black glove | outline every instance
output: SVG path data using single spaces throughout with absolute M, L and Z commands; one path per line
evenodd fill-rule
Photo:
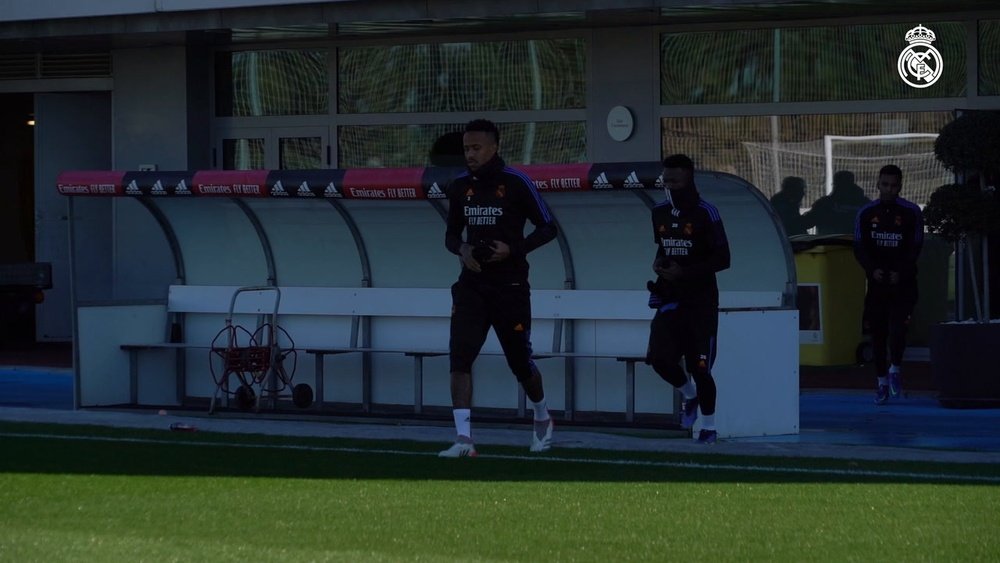
M 649 280 L 646 286 L 650 294 L 648 302 L 648 306 L 653 309 L 658 309 L 664 304 L 664 300 L 658 293 L 655 281 Z
M 473 246 L 472 256 L 477 262 L 482 263 L 487 262 L 494 254 L 491 241 L 479 240 Z

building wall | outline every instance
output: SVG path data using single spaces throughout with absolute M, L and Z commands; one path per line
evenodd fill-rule
M 655 161 L 660 159 L 660 129 L 657 116 L 657 93 L 656 84 L 658 56 L 655 34 L 648 28 L 611 28 L 594 30 L 591 39 L 591 69 L 589 74 L 587 123 L 589 152 L 594 162 Z M 614 106 L 624 106 L 631 111 L 635 129 L 626 141 L 614 141 L 608 133 L 608 113 Z
M 740 35 L 758 33 L 766 38 L 809 29 L 790 21 L 779 33 L 763 23 L 760 29 L 737 29 L 738 25 L 671 26 L 667 20 L 649 19 L 647 24 L 624 27 L 586 27 L 545 32 L 407 37 L 373 35 L 360 40 L 333 35 L 321 45 L 332 52 L 345 45 L 395 45 L 409 42 L 490 41 L 561 36 L 583 36 L 588 41 L 586 107 L 557 110 L 483 111 L 501 121 L 582 121 L 586 128 L 586 159 L 596 162 L 655 161 L 667 152 L 688 151 L 704 167 L 732 172 L 752 180 L 766 193 L 772 193 L 785 172 L 756 174 L 752 167 L 767 168 L 769 148 L 786 141 L 796 159 L 792 144 L 838 127 L 851 129 L 850 134 L 884 134 L 901 124 L 920 131 L 932 130 L 956 107 L 999 108 L 997 14 L 956 14 L 967 58 L 948 69 L 967 74 L 964 96 L 860 100 L 850 97 L 813 99 L 763 95 L 729 99 L 719 90 L 711 103 L 694 100 L 660 101 L 660 33 L 704 31 L 728 51 L 708 51 L 708 59 L 732 57 L 734 77 L 748 71 L 738 63 L 750 50 Z M 0 81 L 0 91 L 36 91 L 44 111 L 69 112 L 58 129 L 44 124 L 38 128 L 37 179 L 39 260 L 66 261 L 65 239 L 65 200 L 52 192 L 54 174 L 68 167 L 134 169 L 151 163 L 162 170 L 222 167 L 222 154 L 214 156 L 228 127 L 263 132 L 273 141 L 280 129 L 302 128 L 332 144 L 332 164 L 336 167 L 338 131 L 345 126 L 385 126 L 399 129 L 469 119 L 472 113 L 337 114 L 335 77 L 331 77 L 331 108 L 328 115 L 219 118 L 212 114 L 212 32 L 183 32 L 173 24 L 184 16 L 186 29 L 265 24 L 300 25 L 337 21 L 347 3 L 329 3 L 319 20 L 300 19 L 301 10 L 321 10 L 316 3 L 298 3 L 285 10 L 259 10 L 266 2 L 178 2 L 113 2 L 81 8 L 121 14 L 123 19 L 97 18 L 88 33 L 107 33 L 106 44 L 149 45 L 152 37 L 171 44 L 113 49 L 113 83 L 108 110 L 104 99 L 92 110 L 82 97 L 59 98 L 53 90 L 84 89 L 111 81 L 92 78 Z M 157 298 L 176 274 L 165 239 L 148 212 L 135 202 L 120 201 L 96 212 L 114 217 L 112 232 L 94 224 L 80 239 L 96 244 L 111 236 L 104 248 L 92 248 L 90 265 L 110 264 L 109 295 L 82 293 L 80 297 Z M 84 20 L 45 21 L 45 6 L 3 13 L 0 22 L 34 21 L 32 30 L 58 44 L 58 35 L 68 24 L 84 25 Z M 426 11 L 449 4 L 452 9 L 437 15 L 458 17 L 515 11 L 534 14 L 544 8 L 534 1 L 497 7 L 478 2 L 461 9 L 457 3 L 439 2 L 421 7 Z M 635 129 L 626 141 L 614 141 L 607 132 L 608 112 L 617 105 L 631 109 Z M 58 282 L 40 316 L 46 324 L 61 316 L 68 319 L 68 281 Z M 809 22 L 818 27 L 882 25 L 887 18 L 856 18 Z M 278 41 L 259 44 L 235 44 L 223 48 L 298 49 L 302 44 Z M 822 171 L 809 179 L 808 205 L 823 193 Z M 833 61 L 852 71 L 869 63 L 833 52 Z M 701 79 L 683 67 L 681 56 L 669 67 L 693 84 Z M 60 2 L 53 9 L 70 18 L 86 14 L 70 10 L 80 3 Z M 249 9 L 228 11 L 226 19 L 210 18 L 206 10 L 231 8 L 240 3 Z M 391 3 L 369 2 L 356 17 L 366 17 Z M 800 175 L 820 168 L 810 161 L 788 175 Z M 746 155 L 748 140 L 758 145 L 757 161 Z M 50 339 L 66 332 L 43 327 L 39 333 Z M 859 174 L 858 184 L 870 189 L 871 173 Z M 710 78 L 724 87 L 728 73 L 712 73 Z M 758 80 L 756 94 L 760 93 L 771 80 Z M 910 194 L 915 194 L 914 175 L 908 172 Z M 148 12 L 138 20 L 123 14 Z M 916 22 L 897 21 L 893 25 L 912 26 Z M 182 5 L 197 11 L 180 13 Z M 401 19 L 412 12 L 393 13 Z M 893 43 L 892 56 L 901 48 Z
M 122 49 L 113 52 L 115 80 L 113 129 L 114 133 L 114 168 L 124 170 L 138 170 L 141 166 L 154 165 L 159 170 L 185 170 L 189 168 L 189 113 L 200 113 L 201 108 L 190 108 L 187 50 L 182 46 Z M 148 211 L 134 201 L 115 201 L 114 246 L 105 250 L 113 254 L 113 296 L 120 299 L 165 297 L 165 288 L 175 277 L 174 263 L 164 235 Z M 199 89 L 207 88 L 207 84 L 201 83 L 192 86 Z
M 113 51 L 113 65 L 115 78 L 113 131 L 114 135 L 114 165 L 116 169 L 133 170 L 144 164 L 154 164 L 161 170 L 182 170 L 187 168 L 187 80 L 186 51 L 184 46 L 123 49 Z

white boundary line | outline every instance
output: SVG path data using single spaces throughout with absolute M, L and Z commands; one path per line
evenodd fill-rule
M 755 465 L 615 459 L 604 459 L 527 455 L 479 455 L 478 458 L 526 461 L 538 461 L 608 465 L 753 472 L 888 478 L 901 478 L 934 481 L 962 481 L 978 483 L 1000 483 L 1000 476 L 980 476 L 956 474 L 822 468 L 775 467 Z M 307 451 L 436 457 L 437 453 L 401 450 L 273 444 L 251 444 L 213 441 L 165 440 L 142 438 L 126 438 L 93 436 L 0 432 L 0 437 L 23 438 L 39 438 L 87 441 L 216 447 L 221 446 L 257 449 L 277 449 Z

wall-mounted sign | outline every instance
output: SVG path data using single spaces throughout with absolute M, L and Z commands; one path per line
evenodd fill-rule
M 627 140 L 632 134 L 634 127 L 634 121 L 632 113 L 627 107 L 619 105 L 614 107 L 609 111 L 607 119 L 607 129 L 610 136 L 613 140 L 621 142 Z

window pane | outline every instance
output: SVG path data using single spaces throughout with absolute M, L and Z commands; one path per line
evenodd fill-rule
M 551 109 L 585 108 L 585 42 L 580 39 L 558 39 L 471 43 L 453 43 L 344 48 L 340 50 L 339 69 L 339 112 L 344 113 L 374 113 Z
M 223 170 L 243 170 L 264 169 L 265 140 L 261 138 L 251 138 L 247 139 L 223 139 Z
M 339 129 L 339 168 L 374 167 L 400 167 L 423 166 L 430 163 L 429 155 L 434 144 L 444 134 L 463 131 L 465 123 L 448 125 L 376 126 L 346 126 Z M 498 124 L 501 134 L 501 155 L 509 164 L 525 164 L 582 162 L 586 160 L 585 125 L 581 122 L 546 122 L 542 123 L 510 123 Z M 459 159 L 455 165 L 463 165 L 465 160 Z
M 279 138 L 279 169 L 287 169 L 298 170 L 323 168 L 323 145 L 321 137 L 301 137 L 297 138 Z
M 690 104 L 768 102 L 773 101 L 773 30 L 742 30 L 738 31 L 664 34 L 661 38 L 661 104 Z
M 897 66 L 901 53 L 911 45 L 905 39 L 908 31 L 916 26 L 912 24 L 896 24 L 795 29 L 781 30 L 781 55 L 782 62 L 781 101 L 821 101 L 943 97 L 965 96 L 965 28 L 962 23 L 924 23 L 937 36 L 932 45 L 940 54 L 943 64 L 942 74 L 934 84 L 925 88 L 913 88 L 901 79 Z
M 934 188 L 952 181 L 953 176 L 944 169 L 933 155 L 933 137 L 916 136 L 920 134 L 935 134 L 952 119 L 951 112 L 914 112 L 910 113 L 885 113 L 689 118 L 664 118 L 662 122 L 663 154 L 684 152 L 694 159 L 699 168 L 731 173 L 747 179 L 769 197 L 776 192 L 783 178 L 790 176 L 802 177 L 806 183 L 806 195 L 801 206 L 808 207 L 827 190 L 827 157 L 824 140 L 826 136 L 884 136 L 880 139 L 832 139 L 829 159 L 832 172 L 848 170 L 854 173 L 855 181 L 869 198 L 876 198 L 875 181 L 878 170 L 885 164 L 897 164 L 903 171 L 903 197 L 919 204 L 925 204 Z
M 319 115 L 328 113 L 328 82 L 327 57 L 325 50 L 274 50 L 270 51 L 247 51 L 219 53 L 216 66 L 216 115 L 221 116 Z
M 937 35 L 932 45 L 941 55 L 944 71 L 935 83 L 925 88 L 910 87 L 901 79 L 897 66 L 901 53 L 910 46 L 905 37 L 914 24 L 898 24 L 663 34 L 661 38 L 661 104 L 760 103 L 782 101 L 829 101 L 965 96 L 965 24 L 939 22 L 924 25 Z M 775 75 L 775 63 L 780 71 Z
M 979 22 L 979 95 L 1000 95 L 1000 21 L 996 20 Z

